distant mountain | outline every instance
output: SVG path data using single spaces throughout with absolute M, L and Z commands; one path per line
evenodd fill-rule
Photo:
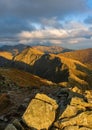
M 62 54 L 58 54 L 59 56 L 63 56 L 69 58 L 77 60 L 87 65 L 92 68 L 92 48 L 88 48 L 90 49 L 79 50 L 70 52 L 67 52 Z
M 49 53 L 56 54 L 60 53 L 69 52 L 73 50 L 65 48 L 58 46 L 45 46 L 37 45 L 39 46 L 35 46 L 31 47 L 34 48 L 47 54 Z
M 57 83 L 62 84 L 64 82 L 69 85 L 71 86 L 75 86 L 77 85 L 80 89 L 83 85 L 84 88 L 88 88 L 92 86 L 92 81 L 91 83 L 92 77 L 92 73 L 87 67 L 87 66 L 76 60 L 71 59 L 63 56 L 59 56 L 54 54 L 44 54 L 41 52 L 36 52 L 35 49 L 31 48 L 32 49 L 27 48 L 29 49 L 26 49 L 21 53 L 14 58 L 15 66 L 16 67 L 18 67 L 24 69 L 25 71 L 29 71 L 34 74 L 41 77 Z
M 1 47 L 0 46 L 0 51 L 7 51 L 13 54 L 13 56 L 14 56 L 20 53 L 26 48 L 32 48 L 45 53 L 52 53 L 56 54 L 61 53 L 72 51 L 72 50 L 58 46 L 45 46 L 39 45 L 35 46 L 31 45 L 17 44 L 19 45 L 11 45 L 13 46 L 9 45 L 5 45 Z
M 16 55 L 22 51 L 28 46 L 23 44 L 19 44 L 17 45 L 5 45 L 1 47 L 0 46 L 0 51 L 6 51 L 10 52 L 14 55 Z

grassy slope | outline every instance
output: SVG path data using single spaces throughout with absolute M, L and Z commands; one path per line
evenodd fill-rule
M 56 55 L 54 54 L 50 54 L 50 58 L 48 59 L 51 60 L 47 62 L 49 62 L 56 57 L 59 57 L 61 61 L 61 63 L 64 63 L 67 67 L 68 65 L 69 72 L 69 76 L 68 78 L 69 80 L 67 84 L 72 87 L 77 86 L 80 88 L 88 88 L 92 87 L 92 72 L 88 69 L 86 65 L 83 64 L 79 61 L 75 60 L 72 58 L 67 58 L 67 56 L 65 57 L 65 54 L 69 54 L 68 53 L 65 53 L 63 56 L 63 54 Z M 27 49 L 22 52 L 22 53 L 15 57 L 15 60 L 21 61 L 30 65 L 34 65 L 34 64 L 43 54 L 42 52 L 35 50 L 37 49 L 32 49 L 31 47 L 31 49 Z M 80 52 L 80 56 L 81 55 L 80 57 L 79 55 L 80 59 L 81 59 L 81 57 L 82 55 L 82 58 L 83 59 L 84 59 L 84 55 L 83 55 L 85 51 L 84 50 L 82 54 L 81 53 L 79 50 L 78 52 Z M 85 52 L 86 57 L 90 57 L 88 52 L 90 52 L 91 54 L 91 52 L 87 50 L 86 54 Z M 69 52 L 70 55 L 72 53 L 73 56 L 73 53 L 77 53 L 75 52 Z M 39 62 L 40 65 L 38 66 L 42 66 L 42 62 Z M 45 64 L 45 62 L 43 66 L 42 70 L 44 68 Z M 76 54 L 77 58 L 78 56 L 77 56 L 78 54 Z M 62 67 L 61 70 L 62 72 Z
M 92 68 L 92 48 L 89 49 L 79 50 L 71 52 L 67 52 L 62 54 L 59 54 L 59 56 L 63 56 L 69 58 L 77 60 L 87 65 Z
M 2 75 L 11 81 L 15 83 L 19 86 L 26 87 L 24 86 L 29 87 L 35 87 L 33 86 L 39 87 L 44 85 L 48 86 L 46 85 L 52 85 L 53 83 L 44 79 L 43 79 L 39 77 L 26 72 L 15 69 L 4 69 L 0 68 L 0 74 Z
M 0 56 L 1 56 L 7 59 L 11 60 L 13 57 L 11 53 L 10 52 L 2 51 L 0 52 Z
M 68 58 L 62 57 L 64 56 L 59 56 L 60 59 L 61 57 L 61 61 L 69 67 L 69 75 L 68 80 L 69 78 L 68 85 L 68 86 L 72 87 L 76 86 L 83 89 L 88 89 L 86 88 L 91 89 L 92 89 L 92 71 L 88 69 L 88 67 L 80 62 L 79 61 Z
M 43 52 L 40 51 L 36 49 L 30 48 L 26 48 L 28 49 L 23 50 L 21 54 L 20 52 L 20 54 L 16 56 L 14 60 L 16 61 L 20 61 L 25 63 L 28 64 L 33 64 L 35 61 L 36 60 L 43 55 Z

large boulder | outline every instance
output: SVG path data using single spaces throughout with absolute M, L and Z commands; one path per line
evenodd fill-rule
M 47 129 L 51 126 L 55 119 L 56 114 L 56 110 L 58 107 L 58 106 L 55 100 L 51 98 L 44 94 L 38 94 L 34 97 L 36 98 L 32 100 L 29 105 L 24 114 L 22 118 L 23 118 L 23 120 L 26 124 L 28 126 L 31 128 L 37 129 L 41 130 L 39 129 Z
M 76 115 L 78 113 L 79 109 L 78 110 L 75 106 L 67 105 L 67 106 L 63 113 L 62 112 L 59 118 L 59 119 L 68 118 L 69 118 Z

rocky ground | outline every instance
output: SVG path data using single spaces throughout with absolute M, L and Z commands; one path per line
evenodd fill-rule
M 0 78 L 0 130 L 50 130 L 92 130 L 92 93 L 91 86 L 89 90 L 85 89 L 85 91 L 84 91 L 76 86 L 74 87 L 63 87 L 58 85 L 50 86 L 32 87 L 21 87 L 17 85 L 1 75 Z M 83 87 L 84 86 L 80 87 L 83 88 Z
M 0 77 L 2 85 L 0 85 L 0 91 L 1 89 L 0 96 L 0 130 L 43 130 L 47 129 L 54 130 L 92 130 L 92 90 L 87 90 L 83 93 L 77 89 L 58 87 L 60 86 L 52 86 L 47 87 L 43 86 L 40 88 L 20 88 L 14 84 L 9 82 L 4 79 L 4 77 Z

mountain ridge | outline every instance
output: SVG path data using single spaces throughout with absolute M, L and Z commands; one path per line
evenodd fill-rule
M 22 130 L 23 129 L 28 130 L 32 128 L 33 129 L 47 128 L 51 130 L 56 129 L 60 130 L 64 129 L 64 130 L 68 129 L 70 130 L 78 128 L 77 130 L 81 128 L 85 129 L 88 128 L 92 128 L 91 122 L 92 114 L 92 70 L 90 70 L 88 66 L 77 60 L 63 56 L 63 55 L 43 53 L 43 52 L 31 47 L 26 47 L 23 51 L 19 53 L 11 59 L 4 54 L 0 56 L 0 112 L 0 130 L 14 129 L 18 130 L 18 129 Z M 70 125 L 72 120 L 72 126 Z M 45 121 L 46 125 L 43 125 Z M 49 124 L 49 120 L 51 121 Z
M 13 54 L 14 56 L 22 52 L 24 49 L 29 48 L 34 48 L 38 50 L 43 52 L 44 53 L 53 53 L 57 54 L 61 52 L 62 53 L 70 51 L 72 51 L 72 49 L 69 49 L 58 46 L 50 46 L 38 45 L 34 45 L 36 46 L 30 45 L 19 44 L 15 45 L 11 46 L 13 45 L 5 45 L 0 47 L 0 51 L 7 51 Z
M 89 49 L 78 50 L 71 52 L 67 52 L 62 54 L 58 54 L 59 56 L 63 56 L 69 58 L 77 60 L 87 65 L 91 68 L 92 68 L 92 48 L 87 48 Z

